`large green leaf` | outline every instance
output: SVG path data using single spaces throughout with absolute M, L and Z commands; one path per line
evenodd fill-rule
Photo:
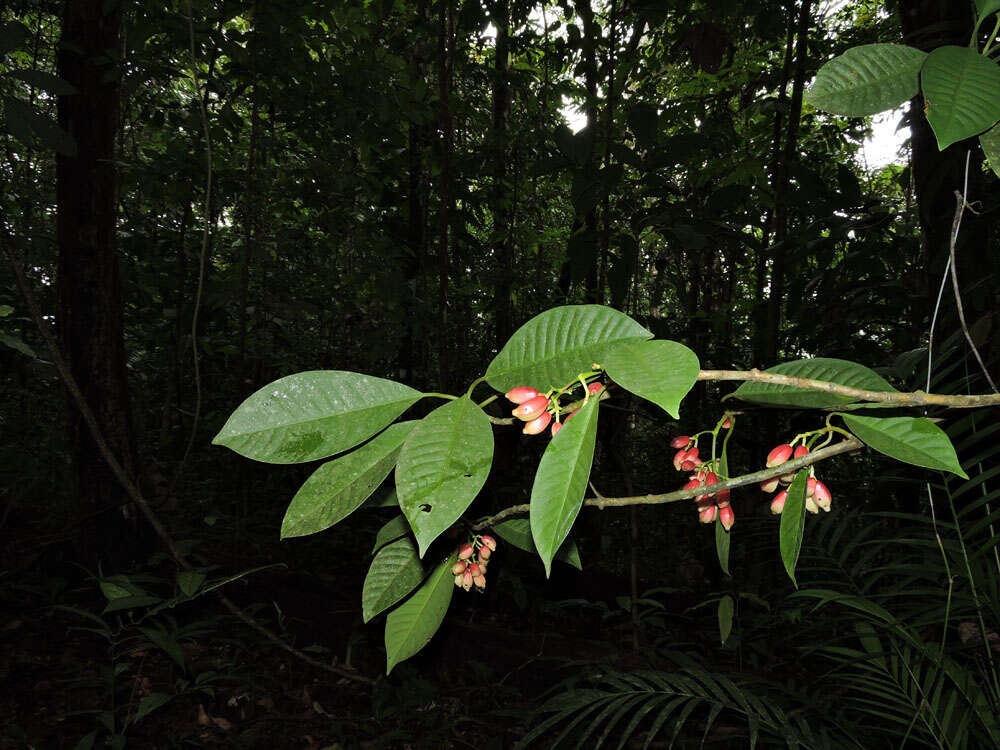
M 433 540 L 455 522 L 468 507 L 483 486 L 491 468 L 493 452 L 493 431 L 487 415 L 467 397 L 449 402 L 438 408 L 418 423 L 405 442 L 396 467 L 396 485 L 400 506 L 415 534 L 422 557 Z
M 700 369 L 698 357 L 687 347 L 674 341 L 641 341 L 617 345 L 605 355 L 601 363 L 613 381 L 635 394 L 657 404 L 675 418 L 679 418 L 679 404 L 697 380 Z
M 531 554 L 537 554 L 537 550 L 531 535 L 531 529 L 529 520 L 525 518 L 513 518 L 492 526 L 492 530 L 506 542 Z M 568 564 L 582 571 L 582 564 L 577 546 L 572 538 L 567 537 L 559 549 L 554 559 Z
M 917 417 L 865 417 L 846 413 L 841 415 L 850 430 L 860 439 L 872 448 L 899 461 L 931 469 L 951 472 L 963 478 L 968 479 L 959 462 L 954 448 L 945 432 L 928 419 Z
M 871 369 L 851 361 L 829 358 L 811 358 L 780 364 L 765 371 L 769 373 L 831 382 L 841 385 L 872 391 L 896 391 L 891 385 Z M 850 403 L 856 400 L 841 395 L 777 384 L 746 381 L 732 395 L 743 400 L 772 405 L 809 408 L 822 408 Z
M 718 611 L 718 618 L 721 642 L 724 645 L 731 633 L 734 613 L 734 600 L 731 595 L 726 594 L 719 600 Z
M 234 412 L 213 441 L 255 460 L 283 464 L 309 461 L 327 457 L 354 447 L 383 429 L 423 395 L 404 384 L 347 371 L 310 371 L 284 377 L 264 387 L 245 400 Z
M 281 529 L 281 538 L 302 536 L 319 532 L 332 526 L 353 512 L 372 494 L 393 468 L 404 441 L 416 425 L 417 421 L 408 421 L 393 425 L 361 448 L 322 465 L 309 477 L 291 501 L 284 517 Z
M 575 379 L 578 373 L 590 370 L 592 362 L 601 362 L 605 354 L 615 345 L 631 341 L 640 341 L 652 338 L 652 334 L 626 315 L 610 308 L 596 305 L 579 305 L 553 308 L 533 318 L 518 329 L 488 367 L 486 377 L 489 384 L 498 390 L 505 391 L 518 386 L 528 386 L 544 391 L 563 386 Z
M 717 553 L 721 568 L 726 575 L 731 575 L 730 568 L 731 534 L 723 527 L 720 519 L 717 516 L 715 524 L 715 538 Z M 720 460 L 720 477 L 729 477 L 727 444 L 724 440 Z
M 420 584 L 424 577 L 424 570 L 417 552 L 417 548 L 410 538 L 405 537 L 383 547 L 374 558 L 364 582 L 362 597 L 363 616 L 365 623 L 402 599 Z
M 1000 177 L 1000 125 L 996 125 L 992 129 L 981 135 L 979 139 L 986 157 L 990 166 L 995 173 Z
M 829 61 L 818 70 L 815 81 L 806 96 L 808 102 L 819 109 L 837 114 L 854 117 L 872 115 L 898 106 L 918 93 L 919 70 L 928 54 L 912 47 L 896 44 L 869 44 L 850 48 L 844 54 Z
M 592 397 L 549 443 L 541 459 L 532 488 L 529 517 L 533 540 L 545 567 L 546 577 L 550 574 L 552 560 L 566 538 L 580 510 L 585 494 L 594 456 L 599 399 Z
M 793 583 L 797 587 L 795 571 L 800 552 L 804 533 L 806 488 L 809 474 L 808 470 L 800 470 L 788 490 L 787 496 L 781 516 L 779 534 L 779 548 L 784 566 Z
M 372 551 L 372 555 L 385 545 L 409 534 L 410 530 L 409 523 L 403 515 L 398 515 L 389 521 L 379 530 Z
M 457 556 L 453 555 L 437 565 L 419 589 L 387 616 L 385 631 L 385 643 L 387 655 L 387 674 L 391 672 L 395 665 L 411 657 L 424 647 L 438 629 L 447 611 L 454 588 L 454 578 L 451 571 Z
M 924 111 L 937 139 L 938 147 L 942 150 L 953 143 L 989 130 L 1000 118 L 1000 66 L 968 47 L 944 46 L 931 51 L 921 70 L 921 88 L 924 99 Z
M 1000 11 L 1000 0 L 975 0 L 975 4 L 977 9 L 977 14 L 981 19 L 988 15 L 995 12 Z

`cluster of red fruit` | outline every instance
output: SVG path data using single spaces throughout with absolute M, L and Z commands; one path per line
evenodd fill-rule
M 485 574 L 489 558 L 497 546 L 494 538 L 488 535 L 474 538 L 472 543 L 465 543 L 459 548 L 458 559 L 452 569 L 455 585 L 468 592 L 474 585 L 478 591 L 484 591 L 486 584 Z
M 526 423 L 522 431 L 526 435 L 536 435 L 541 433 L 551 424 L 551 434 L 553 438 L 563 426 L 577 411 L 572 412 L 560 421 L 559 415 L 553 423 L 553 414 L 558 412 L 557 399 L 552 399 L 533 388 L 525 386 L 521 386 L 511 389 L 505 395 L 508 400 L 518 406 L 513 410 L 512 415 Z M 589 395 L 597 395 L 604 387 L 602 383 L 594 382 L 588 385 Z
M 693 471 L 683 489 L 688 490 L 715 484 L 721 480 L 712 470 L 704 468 L 698 456 L 698 449 L 689 436 L 679 436 L 670 442 L 671 447 L 679 449 L 674 458 L 674 467 L 679 471 Z M 728 532 L 736 519 L 730 503 L 730 491 L 726 489 L 717 493 L 696 496 L 695 500 L 698 510 L 700 523 L 712 524 L 717 519 Z M 723 426 L 728 427 L 728 418 Z
M 831 506 L 832 496 L 827 486 L 812 475 L 807 480 L 806 498 L 805 502 L 806 508 L 810 513 L 817 514 L 820 508 L 829 513 Z M 783 444 L 774 448 L 768 455 L 766 461 L 766 466 L 770 468 L 778 466 L 790 460 L 801 458 L 809 454 L 809 448 L 803 444 L 794 448 L 789 444 Z M 769 493 L 774 492 L 780 484 L 790 485 L 796 474 L 792 472 L 761 483 L 762 490 Z M 776 495 L 771 504 L 771 512 L 776 515 L 782 513 L 788 494 L 787 490 L 783 490 Z

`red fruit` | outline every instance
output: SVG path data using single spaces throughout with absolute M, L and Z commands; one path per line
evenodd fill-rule
M 766 466 L 769 468 L 776 466 L 789 460 L 792 454 L 792 447 L 788 444 L 783 444 L 774 448 L 768 455 L 766 461 Z
M 817 505 L 826 512 L 829 512 L 831 508 L 832 496 L 826 485 L 820 481 L 816 481 L 814 489 L 814 498 Z
M 795 448 L 793 456 L 794 460 L 795 459 L 801 458 L 809 454 L 809 450 L 807 446 L 804 445 L 800 445 Z
M 472 557 L 474 553 L 474 547 L 470 544 L 466 543 L 461 546 L 459 550 L 458 557 L 461 561 L 467 560 Z
M 670 442 L 670 446 L 675 449 L 685 449 L 690 442 L 690 437 L 683 435 L 675 438 Z
M 489 547 L 485 546 L 480 548 L 479 553 L 479 558 L 484 561 L 489 559 L 492 552 Z
M 469 571 L 474 578 L 478 576 L 482 575 L 482 570 L 480 566 L 476 563 L 472 563 L 469 567 Z
M 779 478 L 772 478 L 774 479 L 767 480 L 761 483 L 761 489 L 765 492 L 769 493 L 774 492 L 777 488 L 779 484 Z
M 772 514 L 779 515 L 782 513 L 788 494 L 787 490 L 783 490 L 782 492 L 778 493 L 772 501 L 770 508 Z
M 719 509 L 719 520 L 723 527 L 728 532 L 731 528 L 735 519 L 733 509 L 729 506 Z
M 464 573 L 467 567 L 468 567 L 468 563 L 464 561 L 459 561 L 454 564 L 452 571 L 453 575 L 459 576 Z
M 552 419 L 550 412 L 542 412 L 540 416 L 526 423 L 522 431 L 525 435 L 537 435 L 544 431 L 549 425 Z
M 713 472 L 709 471 L 704 477 L 704 485 L 710 485 L 715 484 L 719 482 L 718 476 Z
M 729 417 L 726 417 L 721 426 L 723 429 L 727 429 L 731 428 L 731 421 Z
M 699 521 L 704 524 L 709 524 L 714 522 L 719 509 L 713 503 L 699 511 Z
M 698 479 L 692 479 L 687 483 L 686 483 L 682 489 L 685 490 L 695 489 L 701 487 L 703 483 Z
M 512 415 L 517 418 L 523 421 L 530 421 L 534 419 L 544 412 L 548 405 L 549 401 L 544 395 L 539 395 L 529 399 L 513 410 Z
M 539 391 L 533 388 L 523 386 L 514 388 L 507 392 L 505 395 L 508 400 L 515 404 L 521 404 L 540 395 Z
M 724 507 L 724 505 L 730 502 L 731 491 L 727 489 L 720 492 L 716 494 L 717 503 L 720 507 Z
M 564 423 L 558 422 L 554 422 L 551 426 L 551 436 L 554 438 L 559 431 L 560 431 Z
M 699 450 L 697 446 L 694 446 L 686 451 L 686 459 L 693 461 L 697 460 L 699 455 Z M 698 466 L 701 462 L 699 461 Z
M 808 477 L 807 482 L 806 497 L 813 497 L 815 491 L 816 481 L 815 477 Z
M 488 535 L 483 535 L 480 539 L 481 544 L 485 547 L 489 548 L 491 551 L 495 551 L 497 547 L 497 543 L 493 537 Z
M 603 384 L 599 382 L 592 382 L 587 386 L 588 390 L 591 394 L 595 395 L 601 392 L 604 388 Z

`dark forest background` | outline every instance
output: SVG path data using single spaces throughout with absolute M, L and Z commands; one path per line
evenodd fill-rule
M 550 4 L 515 0 L 229 1 L 8 0 L 0 12 L 0 168 L 4 261 L 0 269 L 0 747 L 507 748 L 537 729 L 526 745 L 734 747 L 762 746 L 983 748 L 1000 743 L 1000 562 L 996 535 L 996 411 L 939 412 L 971 479 L 965 483 L 861 454 L 825 466 L 835 511 L 808 521 L 798 583 L 821 596 L 798 594 L 782 570 L 768 497 L 755 490 L 734 491 L 733 576 L 720 572 L 713 537 L 687 507 L 584 512 L 574 531 L 584 571 L 559 565 L 547 582 L 537 559 L 501 544 L 485 595 L 457 595 L 443 628 L 423 652 L 385 678 L 381 622 L 362 623 L 359 595 L 377 532 L 393 510 L 366 506 L 329 532 L 278 542 L 284 508 L 312 467 L 258 465 L 209 443 L 236 405 L 271 380 L 306 369 L 355 370 L 431 391 L 462 392 L 522 322 L 558 304 L 599 303 L 627 312 L 659 337 L 686 343 L 709 369 L 746 369 L 813 355 L 849 359 L 871 366 L 901 389 L 974 394 L 989 390 L 962 334 L 950 285 L 937 307 L 958 189 L 970 202 L 955 254 L 968 330 L 996 379 L 998 183 L 974 138 L 939 152 L 916 99 L 903 120 L 911 134 L 896 164 L 870 170 L 860 155 L 871 122 L 819 113 L 802 96 L 821 63 L 857 44 L 899 41 L 925 49 L 969 42 L 975 11 L 972 1 L 564 0 Z M 697 385 L 675 423 L 644 401 L 620 399 L 601 421 L 593 482 L 604 493 L 662 492 L 679 486 L 668 441 L 715 423 L 730 384 Z M 196 572 L 183 575 L 115 475 L 67 389 L 18 283 L 23 277 L 108 445 Z M 525 500 L 544 441 L 497 428 L 495 470 L 473 510 L 482 515 Z M 817 426 L 817 415 L 752 408 L 740 417 L 729 463 L 751 472 L 784 437 Z M 249 627 L 210 594 L 187 600 L 188 588 L 233 579 L 220 590 L 311 664 Z M 727 593 L 736 604 L 733 634 L 720 646 L 718 604 Z M 108 611 L 120 589 L 134 598 Z

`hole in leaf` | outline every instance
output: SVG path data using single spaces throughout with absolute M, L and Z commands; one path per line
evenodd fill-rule
M 473 476 L 470 474 L 466 474 L 465 473 L 464 478 L 470 478 Z
M 432 508 L 431 504 L 424 503 L 419 506 L 419 509 L 423 512 L 430 512 Z

